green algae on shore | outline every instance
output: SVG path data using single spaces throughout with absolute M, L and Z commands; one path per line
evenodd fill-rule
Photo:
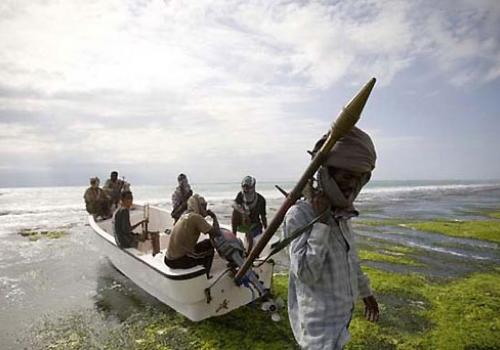
M 500 274 L 496 274 L 475 274 L 468 278 L 456 281 L 436 289 L 433 293 L 433 308 L 428 312 L 428 316 L 435 324 L 429 335 L 428 343 L 439 349 L 500 349 L 500 339 L 498 335 L 500 328 L 500 291 L 498 287 L 500 283 Z
M 433 232 L 456 237 L 472 238 L 496 242 L 500 242 L 500 221 L 492 220 L 485 220 L 463 221 L 456 220 L 454 221 L 434 221 L 410 223 L 407 226 L 420 231 Z
M 407 265 L 416 266 L 423 266 L 423 265 L 410 258 L 405 256 L 405 253 L 400 252 L 396 251 L 387 250 L 385 249 L 381 251 L 371 251 L 362 249 L 358 251 L 359 258 L 362 260 L 366 260 L 380 262 L 385 262 L 393 264 Z
M 492 241 L 493 242 L 500 242 L 500 220 L 443 220 L 443 219 L 427 221 L 406 221 L 402 219 L 390 219 L 388 220 L 377 220 L 357 221 L 357 224 L 371 226 L 398 226 L 433 233 L 437 233 L 455 237 L 470 238 Z
M 42 238 L 55 239 L 57 239 L 67 235 L 67 231 L 35 231 L 28 229 L 24 229 L 19 232 L 20 236 L 26 237 L 31 241 L 36 241 Z
M 500 219 L 500 210 L 488 210 L 484 212 L 485 215 L 491 218 L 498 219 Z
M 363 302 L 358 303 L 350 328 L 352 336 L 346 350 L 363 349 L 441 349 L 445 350 L 476 349 L 495 349 L 500 347 L 500 339 L 496 336 L 500 327 L 500 292 L 497 287 L 500 283 L 500 273 L 497 269 L 490 273 L 476 274 L 444 284 L 435 283 L 418 274 L 401 274 L 387 272 L 372 268 L 365 268 L 379 302 L 381 317 L 379 323 L 373 324 L 363 319 Z M 171 314 L 149 309 L 129 317 L 126 321 L 108 329 L 104 334 L 102 324 L 81 326 L 82 317 L 74 317 L 74 322 L 78 322 L 79 327 L 50 327 L 50 331 L 42 332 L 37 337 L 48 337 L 49 343 L 39 348 L 62 349 L 140 349 L 201 349 L 205 350 L 230 349 L 298 349 L 289 326 L 286 308 L 279 310 L 283 321 L 276 323 L 271 321 L 269 315 L 256 306 L 249 305 L 223 316 L 194 323 L 175 313 Z M 276 275 L 273 284 L 276 295 L 286 299 L 288 279 L 286 275 Z
M 285 308 L 280 310 L 282 322 L 275 322 L 271 321 L 270 313 L 262 311 L 257 303 L 236 310 L 225 315 L 195 323 L 174 312 L 170 313 L 148 308 L 127 318 L 125 321 L 113 326 L 108 326 L 108 331 L 103 333 L 104 316 L 89 317 L 84 314 L 73 314 L 66 318 L 52 322 L 46 322 L 33 337 L 35 341 L 35 349 L 71 350 L 104 349 L 112 350 L 133 349 L 141 350 L 158 349 L 164 350 L 185 349 L 202 350 L 221 349 L 264 349 L 269 350 L 298 349 L 289 326 Z M 276 297 L 286 298 L 288 279 L 286 275 L 276 275 L 273 282 L 273 290 Z
M 487 274 L 477 274 L 445 284 L 435 284 L 418 274 L 403 275 L 366 268 L 379 302 L 382 314 L 378 324 L 371 324 L 362 318 L 362 305 L 358 305 L 351 326 L 352 340 L 345 349 L 459 349 L 495 349 L 500 347 L 500 339 L 496 336 L 500 327 L 500 292 L 497 287 L 500 283 L 500 275 L 498 271 Z
M 414 221 L 409 221 L 401 219 L 379 219 L 377 220 L 356 220 L 353 222 L 355 226 L 356 225 L 375 226 L 373 227 L 382 226 L 396 226 L 403 225 L 410 222 L 416 222 Z

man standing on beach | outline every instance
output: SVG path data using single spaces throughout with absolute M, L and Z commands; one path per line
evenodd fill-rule
M 377 321 L 379 316 L 378 304 L 369 286 L 369 279 L 362 273 L 355 245 L 350 219 L 358 215 L 353 206 L 353 202 L 363 186 L 369 181 L 376 159 L 375 148 L 369 136 L 355 126 L 351 131 L 336 143 L 323 166 L 318 171 L 317 184 L 309 183 L 306 200 L 298 202 L 289 209 L 285 217 L 284 233 L 287 237 L 322 214 L 321 219 L 290 244 L 290 267 L 288 300 L 289 318 L 294 335 L 301 348 L 310 350 L 321 349 L 342 349 L 349 339 L 348 329 L 357 297 L 363 298 L 366 318 L 371 321 Z M 318 151 L 326 138 L 324 137 L 315 146 L 314 153 Z
M 267 226 L 266 209 L 266 202 L 263 196 L 256 192 L 255 188 L 256 184 L 256 179 L 251 176 L 245 176 L 242 181 L 241 186 L 241 190 L 237 195 L 233 204 L 232 223 L 232 230 L 235 235 L 238 230 L 245 233 L 247 244 L 247 250 L 248 254 L 252 250 L 254 241 L 255 238 L 260 235 Z

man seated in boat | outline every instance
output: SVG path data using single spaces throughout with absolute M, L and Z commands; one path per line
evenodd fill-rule
M 171 268 L 180 269 L 185 269 L 200 265 L 205 266 L 207 277 L 210 278 L 209 272 L 211 267 L 214 255 L 214 249 L 210 239 L 206 239 L 200 242 L 198 240 L 201 233 L 208 234 L 211 238 L 220 231 L 218 221 L 215 214 L 211 210 L 207 210 L 207 203 L 203 197 L 197 194 L 193 194 L 187 201 L 187 210 L 175 224 L 170 235 L 169 244 L 165 257 L 165 264 Z M 205 219 L 206 216 L 211 216 L 214 225 L 210 225 Z
M 126 191 L 130 191 L 130 184 L 121 179 L 118 179 L 118 171 L 112 171 L 109 178 L 106 182 L 103 189 L 106 193 L 110 199 L 111 203 L 109 204 L 112 205 L 117 206 L 120 200 L 121 193 Z
M 232 230 L 235 235 L 237 231 L 246 233 L 247 249 L 248 254 L 252 250 L 254 241 L 255 238 L 262 233 L 267 226 L 266 209 L 266 202 L 263 196 L 256 192 L 255 188 L 256 184 L 256 180 L 251 176 L 247 176 L 243 178 L 241 185 L 241 190 L 237 195 L 233 204 L 232 223 Z
M 109 208 L 109 198 L 103 190 L 99 186 L 99 177 L 91 177 L 90 180 L 90 187 L 85 191 L 84 196 L 86 207 L 87 212 L 92 215 L 96 218 L 101 217 L 105 219 L 111 217 L 111 212 Z
M 126 191 L 121 193 L 121 207 L 115 212 L 113 225 L 115 240 L 118 246 L 122 248 L 137 248 L 139 241 L 144 241 L 143 234 L 134 233 L 133 230 L 142 224 L 148 222 L 147 218 L 139 222 L 132 226 L 130 222 L 130 209 L 133 203 L 133 199 L 132 192 Z
M 193 192 L 187 178 L 185 174 L 182 173 L 177 176 L 178 185 L 171 197 L 172 199 L 172 205 L 173 209 L 172 210 L 171 215 L 174 220 L 174 225 L 178 221 L 181 216 L 187 209 L 187 200 L 192 196 Z

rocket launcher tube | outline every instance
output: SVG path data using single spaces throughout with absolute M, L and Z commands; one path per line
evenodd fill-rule
M 262 236 L 252 250 L 235 276 L 236 283 L 240 284 L 242 278 L 262 251 L 283 221 L 286 213 L 291 206 L 302 196 L 302 192 L 308 180 L 312 177 L 327 158 L 330 151 L 338 140 L 343 136 L 349 132 L 358 120 L 376 81 L 373 77 L 352 99 L 342 110 L 332 125 L 330 132 L 324 144 L 314 157 L 293 189 L 289 194 L 269 224 Z

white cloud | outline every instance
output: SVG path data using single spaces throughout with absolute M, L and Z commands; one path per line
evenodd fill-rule
M 99 153 L 99 161 L 175 163 L 210 155 L 230 163 L 233 157 L 267 157 L 268 153 L 285 154 L 291 162 L 324 131 L 329 123 L 319 122 L 321 116 L 306 109 L 317 95 L 334 87 L 359 86 L 372 76 L 380 77 L 381 86 L 389 86 L 399 73 L 421 61 L 429 62 L 437 75 L 457 86 L 475 86 L 498 78 L 500 74 L 499 37 L 492 31 L 498 23 L 500 9 L 495 1 L 475 2 L 464 0 L 435 5 L 429 1 L 364 0 L 355 2 L 227 1 L 124 1 L 120 0 L 98 1 L 13 1 L 0 3 L 0 121 L 9 119 L 14 128 L 8 139 L 1 140 L 0 167 L 13 153 L 31 155 L 37 159 L 65 161 L 90 158 Z M 30 115 L 13 123 L 12 118 Z M 116 147 L 117 140 L 127 140 Z

